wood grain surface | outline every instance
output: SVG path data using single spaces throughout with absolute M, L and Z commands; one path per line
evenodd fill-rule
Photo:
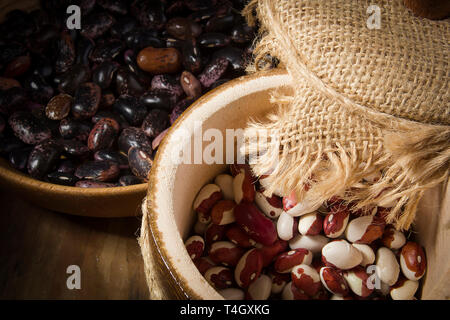
M 0 299 L 149 299 L 149 292 L 145 279 L 141 253 L 136 239 L 138 235 L 141 218 L 137 217 L 109 219 L 80 217 L 53 212 L 33 206 L 17 196 L 7 192 L 0 191 Z M 81 289 L 68 290 L 66 283 L 67 279 L 70 275 L 66 272 L 68 265 L 79 265 L 81 272 Z

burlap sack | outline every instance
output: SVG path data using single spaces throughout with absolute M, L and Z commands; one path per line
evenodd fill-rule
M 295 93 L 292 97 L 274 96 L 280 107 L 267 121 L 253 120 L 244 131 L 249 143 L 246 153 L 253 156 L 259 150 L 258 162 L 251 167 L 257 176 L 271 173 L 267 180 L 271 186 L 265 193 L 270 194 L 275 190 L 286 194 L 295 189 L 299 199 L 315 205 L 334 195 L 339 195 L 348 201 L 360 201 L 356 209 L 397 201 L 387 219 L 401 229 L 407 229 L 413 221 L 418 202 L 425 190 L 447 179 L 450 165 L 449 49 L 450 29 L 449 20 L 433 21 L 416 17 L 404 7 L 401 0 L 369 1 L 341 0 L 252 0 L 243 12 L 251 25 L 257 17 L 260 23 L 260 39 L 256 45 L 254 70 L 264 69 L 267 55 L 277 58 L 294 79 Z M 250 139 L 258 129 L 268 129 L 279 138 L 262 145 Z M 380 29 L 369 29 L 367 22 L 371 15 L 366 11 L 371 4 L 380 7 Z M 374 184 L 360 182 L 363 178 L 376 170 L 383 170 L 382 178 Z M 311 188 L 306 192 L 305 183 Z

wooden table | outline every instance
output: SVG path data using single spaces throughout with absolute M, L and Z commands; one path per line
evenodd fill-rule
M 113 219 L 87 218 L 67 215 L 38 208 L 14 195 L 0 190 L 0 299 L 149 299 L 149 293 L 146 283 L 140 249 L 136 239 L 139 233 L 140 217 Z M 68 289 L 66 282 L 71 275 L 66 272 L 69 265 L 77 265 L 80 269 L 81 289 Z

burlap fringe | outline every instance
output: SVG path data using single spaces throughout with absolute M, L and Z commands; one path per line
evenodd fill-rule
M 289 114 L 286 110 L 302 107 L 296 104 L 296 97 L 289 97 L 274 95 L 272 99 L 279 104 L 279 108 L 264 121 L 252 120 L 245 130 L 246 143 L 241 150 L 257 161 L 251 166 L 256 176 L 271 174 L 265 180 L 271 186 L 264 191 L 268 196 L 276 190 L 286 195 L 295 190 L 299 200 L 318 205 L 336 194 L 347 202 L 358 202 L 353 210 L 362 210 L 396 201 L 387 218 L 387 222 L 392 223 L 399 229 L 408 229 L 413 222 L 418 203 L 426 189 L 431 188 L 444 181 L 448 180 L 450 164 L 450 128 L 446 126 L 437 126 L 419 123 L 394 117 L 356 104 L 328 87 L 305 67 L 302 72 L 311 86 L 327 97 L 336 100 L 350 113 L 368 121 L 381 132 L 382 140 L 365 141 L 363 146 L 358 146 L 351 142 L 344 145 L 337 143 L 333 146 L 319 143 L 313 147 L 306 144 L 284 147 L 281 140 L 273 139 L 262 143 L 254 138 L 262 130 L 272 130 L 271 135 L 276 136 L 277 124 L 284 123 Z M 260 17 L 259 0 L 252 0 L 242 13 L 250 24 L 254 24 L 257 16 L 262 25 L 259 31 L 259 40 L 254 49 L 254 64 L 247 69 L 250 73 L 269 67 L 267 56 L 276 57 L 283 63 L 283 56 L 290 52 L 279 52 L 279 48 L 285 48 L 278 43 L 283 36 L 278 34 L 272 24 L 270 33 L 267 28 L 267 17 Z M 373 183 L 362 182 L 363 178 L 375 172 L 377 169 L 383 172 L 381 179 Z M 273 5 L 272 1 L 266 1 L 266 5 Z M 306 192 L 305 185 L 310 186 Z M 289 65 L 285 66 L 289 73 Z M 374 144 L 369 148 L 370 143 Z

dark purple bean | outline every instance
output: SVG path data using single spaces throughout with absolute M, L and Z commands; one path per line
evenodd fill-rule
M 131 147 L 128 152 L 128 159 L 130 167 L 134 175 L 143 179 L 146 181 L 148 180 L 148 176 L 153 163 L 151 156 L 147 153 L 137 147 Z
M 152 109 L 145 118 L 142 124 L 141 128 L 149 138 L 149 139 L 153 139 L 163 131 L 169 126 L 169 115 L 166 111 L 159 109 Z
M 126 120 L 121 114 L 111 111 L 105 110 L 101 110 L 103 111 L 96 112 L 98 113 L 91 118 L 91 122 L 95 124 L 96 123 L 100 120 L 104 118 L 111 118 L 115 120 L 119 125 L 121 130 L 130 126 L 128 122 Z
M 77 177 L 70 173 L 66 173 L 55 171 L 56 172 L 52 172 L 47 175 L 47 180 L 52 183 L 60 185 L 69 186 L 74 186 L 79 179 Z
M 26 102 L 28 97 L 26 90 L 20 87 L 13 87 L 6 90 L 0 92 L 0 113 L 7 115 L 15 111 L 16 110 L 21 109 Z
M 113 106 L 113 110 L 114 110 L 124 116 L 124 117 L 132 126 L 136 126 L 141 125 L 147 113 L 147 107 L 144 105 L 142 105 L 137 97 L 126 95 L 122 95 L 116 100 Z
M 89 66 L 89 58 L 91 54 L 92 51 L 94 50 L 95 44 L 93 40 L 89 38 L 84 37 L 80 37 L 77 42 L 77 51 L 76 64 Z
M 22 171 L 26 169 L 27 168 L 28 158 L 32 148 L 28 147 L 24 147 L 26 148 L 20 148 L 12 150 L 9 154 L 9 163 L 16 169 Z
M 0 77 L 0 91 L 8 90 L 9 89 L 15 87 L 21 87 L 20 83 L 16 79 L 3 77 Z M 1 110 L 1 106 L 0 108 Z
M 60 82 L 58 87 L 61 92 L 67 93 L 71 95 L 74 95 L 76 91 L 82 83 L 89 81 L 91 77 L 91 73 L 89 67 L 81 64 L 77 64 L 72 67 L 67 73 L 62 74 Z
M 196 39 L 186 40 L 182 47 L 182 58 L 183 56 L 182 62 L 185 69 L 195 74 L 201 71 L 202 66 L 202 57 L 200 47 L 199 49 Z
M 183 40 L 194 38 L 198 37 L 202 32 L 201 26 L 197 23 L 187 18 L 180 17 L 176 17 L 169 20 L 166 25 L 166 30 L 168 34 L 178 39 Z
M 181 85 L 177 79 L 173 76 L 166 74 L 162 74 L 164 75 L 156 75 L 152 78 L 151 87 L 152 90 L 166 90 L 170 92 L 170 93 L 178 98 L 181 97 L 184 93 L 183 89 Z
M 198 37 L 198 41 L 201 46 L 210 48 L 214 48 L 227 46 L 230 42 L 230 41 L 229 37 L 222 33 L 205 33 Z
M 151 29 L 162 29 L 166 21 L 166 17 L 164 13 L 163 3 L 160 1 L 135 0 L 131 6 L 131 12 L 137 19 L 143 27 Z
M 137 25 L 137 21 L 134 19 L 128 16 L 118 18 L 116 22 L 110 29 L 110 34 L 114 37 L 119 39 L 126 40 L 127 35 L 131 32 L 136 29 Z
M 170 115 L 170 124 L 172 125 L 181 114 L 195 101 L 195 99 L 190 97 L 188 97 L 178 102 L 173 109 Z
M 56 96 L 55 96 L 50 100 L 45 109 L 45 113 L 47 117 L 52 120 L 61 120 L 68 116 L 70 112 L 73 100 L 72 96 L 62 93 Z
M 62 150 L 60 145 L 52 140 L 48 140 L 36 145 L 29 155 L 27 169 L 28 167 L 28 172 L 32 177 L 37 179 L 41 179 L 54 167 L 60 156 Z
M 43 25 L 37 33 L 33 35 L 33 37 L 31 40 L 31 50 L 34 52 L 44 52 L 48 47 L 50 43 L 60 35 L 58 28 L 52 25 L 45 24 L 47 25 Z
M 114 162 L 118 164 L 120 169 L 122 170 L 124 169 L 128 169 L 129 165 L 128 164 L 128 159 L 127 155 L 124 154 L 114 150 L 106 149 L 108 150 L 100 150 L 94 153 L 94 159 L 97 161 L 109 161 Z
M 142 94 L 145 90 L 144 86 L 140 83 L 140 79 L 136 75 L 130 71 L 124 68 L 119 68 L 116 73 L 116 88 L 117 94 L 122 95 L 129 95 L 138 96 Z
M 78 140 L 63 140 L 60 142 L 66 154 L 77 157 L 82 157 L 86 156 L 89 152 L 89 148 L 82 142 Z
M 188 71 L 184 71 L 181 75 L 180 78 L 180 82 L 182 87 L 184 91 L 188 97 L 197 98 L 201 95 L 202 91 L 202 87 L 200 82 L 193 74 Z
M 27 72 L 30 67 L 31 63 L 31 59 L 29 55 L 24 55 L 26 56 L 21 56 L 17 57 L 10 62 L 9 63 L 6 67 L 3 74 L 5 77 L 12 78 L 16 78 L 22 75 Z
M 81 179 L 92 180 L 104 182 L 108 182 L 116 180 L 119 176 L 120 170 L 117 164 L 113 162 L 105 161 L 87 161 L 78 167 L 75 172 L 75 176 Z
M 67 159 L 60 162 L 58 168 L 57 167 L 57 172 L 64 173 L 68 173 L 72 174 L 74 173 L 77 166 L 73 159 Z
M 170 91 L 161 89 L 159 90 L 152 90 L 148 91 L 140 97 L 140 103 L 148 107 L 149 110 L 154 108 L 168 110 L 168 111 L 172 110 L 172 106 L 177 102 L 177 96 L 172 95 Z
M 125 48 L 121 40 L 115 39 L 110 39 L 97 44 L 95 48 L 90 57 L 91 61 L 95 63 L 101 63 L 106 60 L 111 60 L 116 58 L 122 51 Z
M 126 186 L 140 184 L 144 182 L 142 179 L 134 175 L 124 175 L 120 177 L 118 181 L 121 186 Z
M 59 131 L 61 135 L 64 139 L 70 139 L 74 138 L 81 141 L 86 141 L 88 137 L 91 130 L 91 124 L 87 122 L 78 121 L 70 118 L 66 118 L 61 120 L 59 126 Z
M 229 64 L 228 60 L 224 58 L 217 58 L 207 65 L 202 72 L 198 77 L 199 81 L 201 82 L 203 86 L 207 88 L 211 86 L 214 82 L 218 80 L 223 76 L 226 71 Z
M 234 14 L 227 14 L 227 15 L 211 17 L 206 24 L 205 29 L 206 32 L 228 32 L 234 25 L 236 19 Z
M 76 119 L 86 119 L 91 117 L 97 112 L 101 96 L 101 89 L 97 84 L 93 83 L 85 83 L 79 86 L 75 94 L 74 99 L 72 106 L 72 113 Z
M 116 187 L 117 185 L 113 183 L 100 182 L 88 180 L 83 180 L 76 182 L 75 187 L 86 188 L 105 188 Z
M 203 22 L 213 17 L 216 13 L 216 9 L 214 8 L 209 8 L 201 10 L 191 13 L 188 17 L 189 19 L 198 23 L 199 22 Z
M 161 142 L 167 133 L 169 129 L 168 127 L 167 129 L 162 132 L 156 137 L 154 138 L 152 142 L 152 146 L 153 150 L 156 150 L 159 146 Z
M 33 99 L 38 102 L 45 104 L 51 99 L 54 93 L 54 89 L 39 75 L 33 74 L 27 78 L 24 82 L 24 88 L 27 89 Z
M 255 37 L 255 33 L 254 29 L 246 24 L 241 24 L 233 27 L 231 31 L 231 38 L 235 43 L 242 44 L 249 42 Z
M 136 53 L 132 50 L 126 50 L 124 53 L 124 60 L 125 64 L 129 71 L 130 71 L 136 75 L 142 85 L 147 86 L 149 86 L 151 82 L 151 76 L 150 76 L 145 72 L 140 69 L 137 63 L 137 57 Z
M 63 73 L 69 70 L 70 67 L 74 64 L 75 60 L 75 46 L 73 41 L 70 35 L 66 32 L 62 32 L 60 36 L 56 42 L 55 49 L 56 53 L 55 64 L 55 71 L 58 73 Z
M 126 44 L 130 49 L 138 51 L 146 47 L 160 48 L 164 47 L 164 42 L 158 38 L 158 34 L 151 30 L 141 29 L 137 29 L 128 33 L 124 37 Z
M 150 154 L 152 151 L 151 143 L 146 135 L 142 129 L 134 127 L 130 127 L 124 129 L 121 133 L 118 139 L 118 146 L 120 151 L 128 155 L 128 150 L 132 147 L 137 147 L 146 152 Z
M 97 0 L 80 0 L 80 5 L 81 13 L 84 15 L 86 15 L 90 13 L 94 9 L 97 2 Z
M 243 65 L 245 64 L 244 57 L 244 53 L 241 49 L 233 47 L 226 47 L 217 51 L 212 55 L 212 59 L 214 60 L 218 58 L 224 58 L 228 60 L 233 70 L 243 70 L 245 66 Z
M 165 43 L 167 48 L 173 48 L 182 49 L 184 42 L 183 40 L 179 40 L 174 38 L 167 37 L 169 38 L 165 38 Z
M 115 62 L 109 61 L 104 61 L 93 71 L 92 80 L 95 83 L 102 89 L 107 89 L 111 85 L 114 75 L 114 74 L 117 69 L 119 65 Z
M 217 0 L 186 0 L 185 3 L 186 7 L 193 11 L 205 10 L 216 4 Z
M 107 149 L 111 148 L 117 137 L 119 130 L 119 125 L 114 119 L 108 118 L 103 118 L 95 124 L 88 138 L 88 144 L 89 150 L 96 151 L 103 149 Z
M 93 39 L 97 38 L 101 36 L 105 33 L 111 28 L 115 21 L 113 17 L 109 14 L 105 12 L 99 12 L 101 13 L 96 13 L 86 16 L 83 20 L 81 34 L 85 37 Z
M 30 113 L 26 112 L 17 112 L 9 117 L 8 122 L 13 131 L 15 135 L 25 143 L 30 144 L 37 144 L 51 137 L 51 131 L 40 121 Z
M 116 14 L 125 15 L 128 13 L 128 9 L 127 4 L 125 1 L 117 0 L 97 0 L 98 5 L 107 10 L 111 12 Z

